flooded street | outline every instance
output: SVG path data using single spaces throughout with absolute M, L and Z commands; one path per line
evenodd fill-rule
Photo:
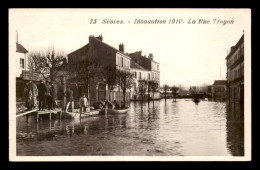
M 243 110 L 234 104 L 229 106 L 224 102 L 218 102 L 202 101 L 197 105 L 189 99 L 179 99 L 175 102 L 170 99 L 147 103 L 135 102 L 130 102 L 130 111 L 125 115 L 108 116 L 108 119 L 103 116 L 98 116 L 79 119 L 53 119 L 50 121 L 46 118 L 36 123 L 35 116 L 29 116 L 29 122 L 26 124 L 26 118 L 22 116 L 17 118 L 17 156 L 29 156 L 33 155 L 42 156 L 67 156 L 71 155 L 76 156 L 82 155 L 137 156 L 229 156 L 244 156 L 244 133 Z

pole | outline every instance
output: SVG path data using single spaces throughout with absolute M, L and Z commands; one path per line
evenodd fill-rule
M 62 76 L 62 81 L 63 95 L 64 93 L 63 98 L 63 108 L 65 111 L 66 107 L 66 95 L 65 97 L 66 89 L 66 77 L 64 76 Z

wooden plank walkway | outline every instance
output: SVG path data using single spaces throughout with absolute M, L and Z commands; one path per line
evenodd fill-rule
M 17 113 L 16 117 L 25 116 L 27 117 L 26 120 L 28 119 L 28 114 L 32 113 L 36 113 L 36 120 L 38 123 L 40 115 L 50 114 L 49 115 L 50 121 L 51 119 L 51 115 L 54 114 L 59 114 L 59 117 L 61 120 L 62 116 L 62 109 L 48 110 L 40 111 L 36 109 L 35 109 L 33 110 L 32 110 L 20 113 Z
M 18 117 L 26 115 L 30 113 L 37 112 L 39 110 L 35 109 L 33 110 L 27 111 L 25 112 L 17 113 L 16 117 Z
M 51 121 L 51 115 L 54 114 L 58 114 L 59 112 L 59 116 L 60 120 L 62 117 L 62 110 L 60 109 L 54 109 L 56 110 L 51 110 L 37 111 L 37 119 L 36 117 L 37 123 L 39 121 L 39 117 L 40 115 L 49 114 L 49 118 Z

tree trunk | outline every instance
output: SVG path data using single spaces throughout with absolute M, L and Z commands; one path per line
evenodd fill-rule
M 123 92 L 123 101 L 125 107 L 125 101 L 126 89 L 124 89 Z
M 110 86 L 108 86 L 108 93 L 109 97 L 108 95 L 108 101 L 111 101 L 110 92 Z

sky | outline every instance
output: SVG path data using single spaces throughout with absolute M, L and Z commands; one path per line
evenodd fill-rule
M 142 54 L 147 56 L 152 52 L 154 56 L 154 60 L 160 63 L 160 84 L 177 85 L 187 86 L 185 87 L 207 84 L 213 84 L 214 80 L 221 80 L 226 78 L 226 63 L 225 58 L 230 50 L 231 46 L 235 45 L 242 35 L 244 30 L 246 35 L 248 31 L 248 24 L 248 10 L 244 9 L 178 9 L 9 9 L 9 42 L 15 44 L 17 31 L 19 36 L 18 40 L 29 52 L 44 49 L 53 46 L 57 49 L 69 53 L 87 44 L 89 35 L 97 36 L 102 34 L 104 42 L 118 49 L 118 45 L 122 42 L 125 46 L 125 52 L 130 53 L 137 51 L 142 51 Z M 134 24 L 135 19 L 142 20 L 148 20 L 155 19 L 166 20 L 167 24 L 139 24 Z M 103 19 L 116 20 L 123 20 L 124 24 L 102 24 Z M 213 19 L 222 20 L 234 20 L 233 24 L 213 24 Z M 168 22 L 171 19 L 182 19 L 184 23 L 180 24 L 168 24 Z M 199 19 L 210 20 L 210 24 L 198 24 Z M 90 24 L 90 19 L 97 19 L 97 24 Z M 196 20 L 196 24 L 188 24 L 188 20 Z

